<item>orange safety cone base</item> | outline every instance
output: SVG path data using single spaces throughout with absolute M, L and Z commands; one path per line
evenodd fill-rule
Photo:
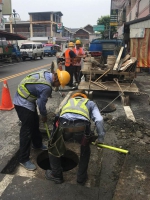
M 0 106 L 0 110 L 12 110 L 14 107 L 14 105 L 11 105 L 13 106 L 8 108 L 2 105 Z
M 15 107 L 14 106 L 12 102 L 9 90 L 6 79 L 3 83 L 2 96 L 0 108 L 0 110 L 11 110 Z

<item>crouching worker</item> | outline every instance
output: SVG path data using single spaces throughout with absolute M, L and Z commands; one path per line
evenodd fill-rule
M 43 123 L 47 121 L 47 115 L 46 104 L 49 97 L 51 97 L 52 89 L 53 87 L 56 88 L 60 86 L 60 85 L 64 86 L 69 82 L 70 78 L 70 77 L 69 73 L 65 71 L 61 71 L 57 69 L 57 71 L 55 70 L 52 74 L 51 72 L 47 70 L 43 70 L 30 74 L 24 78 L 18 86 L 18 88 L 13 101 L 16 111 L 21 122 L 20 137 L 20 146 L 19 163 L 26 169 L 31 171 L 36 169 L 36 167 L 30 160 L 30 145 L 32 141 L 32 147 L 36 149 L 48 150 L 47 149 L 47 148 L 42 142 L 42 137 L 41 133 L 39 129 L 39 118 L 37 110 L 37 105 L 42 118 Z
M 80 157 L 77 175 L 77 183 L 84 185 L 88 177 L 87 170 L 90 157 L 90 146 L 92 135 L 93 135 L 90 128 L 90 120 L 92 119 L 95 123 L 97 131 L 98 137 L 95 142 L 98 143 L 103 143 L 105 133 L 103 125 L 103 119 L 97 106 L 94 102 L 87 99 L 86 95 L 81 93 L 76 93 L 71 97 L 63 107 L 58 118 L 58 126 L 54 132 L 49 142 L 48 149 L 49 153 L 49 157 L 51 170 L 46 170 L 45 175 L 46 179 L 53 181 L 58 184 L 63 182 L 63 172 L 61 164 L 61 157 L 65 152 L 65 147 L 64 140 L 67 141 L 71 140 L 79 142 L 81 144 L 80 149 Z

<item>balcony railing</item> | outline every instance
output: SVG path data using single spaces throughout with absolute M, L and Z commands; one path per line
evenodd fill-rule
M 51 37 L 49 32 L 33 32 L 33 37 Z M 17 34 L 21 35 L 27 38 L 30 38 L 30 32 L 21 32 L 17 31 Z M 53 37 L 59 37 L 57 38 L 62 37 L 60 33 L 53 32 Z M 9 32 L 10 30 L 9 29 L 5 30 Z
M 30 36 L 30 33 L 28 32 L 17 32 L 17 34 L 21 35 L 27 38 L 31 37 Z

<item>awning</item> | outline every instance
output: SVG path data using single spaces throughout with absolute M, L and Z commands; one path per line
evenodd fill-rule
M 0 38 L 6 38 L 6 40 L 27 40 L 27 38 L 21 35 L 13 33 L 11 33 L 4 31 L 0 30 Z

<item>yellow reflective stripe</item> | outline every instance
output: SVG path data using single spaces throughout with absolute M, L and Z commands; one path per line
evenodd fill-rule
M 62 111 L 60 115 L 61 116 L 66 113 L 72 113 L 79 114 L 85 117 L 89 120 L 90 120 L 89 112 L 85 104 L 87 103 L 88 99 L 77 99 L 74 98 L 70 99 L 67 103 L 62 109 Z
M 44 84 L 49 86 L 50 88 L 51 86 L 51 84 L 46 81 L 46 80 L 42 78 L 38 79 L 36 79 L 32 77 L 28 77 L 24 78 L 21 82 L 18 87 L 18 90 L 17 90 L 20 96 L 24 98 L 29 100 L 30 101 L 34 101 L 38 98 L 35 96 L 31 95 L 27 88 L 26 89 L 26 84 Z

